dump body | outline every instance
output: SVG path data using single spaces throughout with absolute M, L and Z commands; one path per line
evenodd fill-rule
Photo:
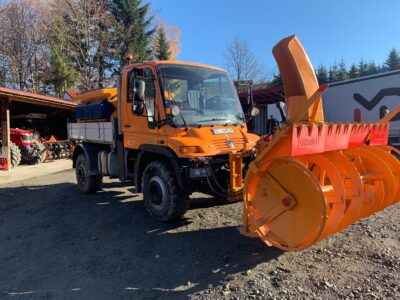
M 67 127 L 69 139 L 76 142 L 85 142 L 92 143 L 107 144 L 111 145 L 114 140 L 114 136 L 115 132 L 111 122 L 88 122 L 86 123 L 69 123 Z

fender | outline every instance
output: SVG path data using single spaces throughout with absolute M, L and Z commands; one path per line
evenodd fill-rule
M 148 154 L 154 154 L 158 157 L 164 157 L 168 159 L 168 161 L 172 167 L 177 179 L 179 187 L 184 191 L 188 191 L 187 185 L 184 184 L 184 179 L 182 175 L 180 170 L 179 159 L 173 150 L 167 147 L 149 144 L 144 144 L 139 147 L 140 152 L 139 152 L 137 160 L 135 164 L 134 170 L 135 186 L 135 191 L 139 193 L 141 190 L 141 180 L 142 176 L 143 168 L 141 168 L 143 158 Z
M 100 175 L 100 172 L 98 168 L 98 155 L 99 151 L 106 149 L 104 146 L 96 144 L 88 143 L 80 143 L 75 146 L 75 147 L 73 155 L 73 168 L 77 167 L 76 166 L 76 161 L 78 156 L 82 153 L 86 156 L 85 157 L 89 162 L 89 175 Z

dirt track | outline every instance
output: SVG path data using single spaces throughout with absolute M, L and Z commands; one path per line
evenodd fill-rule
M 81 195 L 74 183 L 74 174 L 72 170 L 13 183 L 0 187 L 0 298 L 11 299 L 184 299 L 188 298 L 215 299 L 239 299 L 298 298 L 335 299 L 339 298 L 372 299 L 400 299 L 400 205 L 394 206 L 368 219 L 357 223 L 345 231 L 302 252 L 286 253 L 267 247 L 259 240 L 242 237 L 235 228 L 241 222 L 241 203 L 216 207 L 215 200 L 199 194 L 194 197 L 191 210 L 187 214 L 187 219 L 177 224 L 164 224 L 151 219 L 145 210 L 140 196 L 115 181 L 105 180 L 104 191 L 92 196 Z

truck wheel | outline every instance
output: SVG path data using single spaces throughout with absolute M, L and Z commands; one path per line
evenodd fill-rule
M 142 179 L 143 196 L 146 208 L 152 216 L 158 220 L 165 222 L 181 218 L 186 212 L 189 206 L 189 195 L 179 188 L 178 182 L 175 174 L 167 162 L 161 161 L 153 161 L 146 166 Z
M 39 164 L 44 162 L 46 158 L 46 146 L 42 143 L 38 141 L 37 140 L 34 144 L 35 149 L 36 147 L 37 152 L 37 156 L 33 157 L 29 160 L 25 161 L 30 165 L 34 165 Z
M 11 168 L 17 167 L 20 164 L 21 160 L 21 151 L 17 145 L 11 142 L 10 147 L 10 151 L 11 157 L 10 162 L 11 160 Z
M 238 202 L 243 201 L 243 190 L 233 193 L 229 195 L 223 195 L 225 196 L 219 195 L 214 195 L 218 201 L 219 203 L 224 204 L 234 203 Z
M 84 154 L 80 154 L 77 158 L 76 165 L 76 176 L 77 182 L 80 188 L 83 193 L 88 194 L 94 193 L 101 189 L 102 182 L 102 176 L 98 175 L 89 175 L 89 170 L 90 170 L 88 161 L 86 159 Z

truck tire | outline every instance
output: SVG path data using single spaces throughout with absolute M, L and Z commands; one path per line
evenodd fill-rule
M 214 194 L 214 195 L 219 203 L 222 204 L 226 204 L 239 202 L 243 201 L 243 190 L 241 190 L 239 191 L 230 195 L 220 195 Z
M 45 161 L 47 152 L 46 150 L 46 146 L 42 143 L 38 141 L 36 141 L 34 145 L 34 146 L 37 150 L 37 156 L 33 157 L 32 158 L 32 159 L 26 161 L 27 164 L 30 165 L 34 165 L 42 163 Z
M 189 205 L 189 195 L 180 189 L 175 173 L 167 162 L 159 160 L 149 163 L 145 169 L 142 178 L 142 186 L 144 202 L 149 213 L 156 219 L 164 222 L 181 219 L 188 209 Z
M 101 189 L 102 181 L 102 176 L 98 175 L 89 175 L 90 168 L 89 167 L 89 163 L 86 158 L 84 154 L 80 154 L 77 158 L 76 163 L 76 175 L 77 183 L 82 192 L 86 194 L 91 194 L 96 192 Z
M 17 145 L 11 142 L 10 145 L 10 154 L 11 158 L 10 159 L 11 163 L 10 167 L 13 168 L 17 167 L 20 163 L 22 158 L 21 153 L 21 151 Z

